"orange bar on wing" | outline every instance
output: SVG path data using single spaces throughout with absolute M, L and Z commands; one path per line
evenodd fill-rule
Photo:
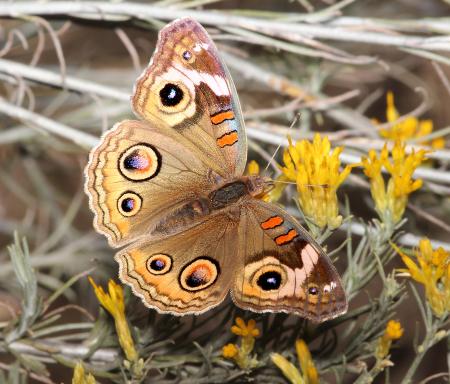
M 282 235 L 279 236 L 275 238 L 275 241 L 277 245 L 282 245 L 286 244 L 290 242 L 298 235 L 295 229 L 290 229 L 286 234 Z
M 215 115 L 211 116 L 211 122 L 215 125 L 217 125 L 221 123 L 226 120 L 229 120 L 234 119 L 234 114 L 232 110 L 228 110 L 228 111 L 221 112 Z
M 280 225 L 284 222 L 283 218 L 279 216 L 274 216 L 261 223 L 261 228 L 265 230 L 274 228 Z
M 220 137 L 216 140 L 219 147 L 223 148 L 223 147 L 232 145 L 238 141 L 238 135 L 237 131 L 232 131 L 230 132 L 229 132 Z

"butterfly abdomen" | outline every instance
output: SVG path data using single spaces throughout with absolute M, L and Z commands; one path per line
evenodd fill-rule
M 193 225 L 198 222 L 203 218 L 210 214 L 209 201 L 205 198 L 200 198 L 182 206 L 171 213 L 159 222 L 151 232 L 153 236 L 161 234 L 165 235 L 177 233 Z

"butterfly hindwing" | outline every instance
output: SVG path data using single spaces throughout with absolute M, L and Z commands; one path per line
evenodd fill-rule
M 233 275 L 234 261 L 238 246 L 235 240 L 237 233 L 237 226 L 224 215 L 209 218 L 196 226 L 174 235 L 164 237 L 158 240 L 138 242 L 118 253 L 115 257 L 120 266 L 119 276 L 123 283 L 130 285 L 134 293 L 142 298 L 144 304 L 161 312 L 178 315 L 191 314 L 199 314 L 219 304 L 225 298 L 228 293 Z
M 295 220 L 286 212 L 274 205 L 253 199 L 243 209 L 239 237 L 240 242 L 239 257 L 243 261 L 242 268 L 237 269 L 232 289 L 232 297 L 238 306 L 258 312 L 274 312 L 281 311 L 295 313 L 315 321 L 322 321 L 336 316 L 346 311 L 347 307 L 345 293 L 337 272 L 331 262 L 322 249 Z

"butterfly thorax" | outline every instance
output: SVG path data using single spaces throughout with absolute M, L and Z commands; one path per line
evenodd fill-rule
M 250 197 L 255 197 L 262 194 L 264 191 L 265 180 L 259 176 L 244 176 L 232 181 L 221 185 L 210 193 L 208 197 L 209 203 L 211 210 L 223 209 L 232 204 L 238 203 L 242 199 Z
M 259 176 L 243 176 L 234 180 L 219 184 L 210 192 L 206 191 L 204 196 L 194 199 L 178 208 L 162 219 L 158 223 L 151 232 L 154 235 L 165 235 L 175 233 L 192 226 L 200 222 L 205 218 L 217 212 L 226 210 L 231 218 L 235 217 L 238 222 L 241 204 L 247 199 L 258 196 L 263 194 L 267 184 L 266 179 Z

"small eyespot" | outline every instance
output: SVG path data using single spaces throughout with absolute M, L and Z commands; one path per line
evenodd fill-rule
M 183 52 L 182 57 L 187 61 L 189 61 L 192 57 L 192 53 L 189 51 L 187 50 Z
M 182 90 L 178 85 L 170 83 L 168 83 L 159 91 L 161 101 L 164 106 L 169 107 L 173 107 L 177 105 L 182 101 L 184 94 Z
M 318 295 L 319 291 L 319 288 L 315 285 L 310 284 L 308 287 L 308 293 L 311 295 Z
M 147 261 L 147 268 L 149 272 L 155 275 L 161 275 L 166 273 L 169 272 L 172 266 L 172 260 L 170 256 L 165 254 L 155 254 L 150 257 Z
M 258 286 L 265 291 L 273 290 L 277 290 L 280 286 L 282 281 L 282 277 L 280 273 L 276 271 L 267 271 L 260 275 L 257 281 Z
M 161 166 L 161 156 L 154 146 L 147 144 L 138 144 L 129 148 L 120 156 L 119 163 L 119 168 L 123 176 L 132 181 L 142 181 L 150 179 L 157 175 Z
M 182 288 L 188 291 L 196 291 L 204 289 L 213 284 L 216 280 L 218 276 L 219 272 L 219 268 L 217 262 L 209 258 L 201 257 L 189 264 L 184 267 L 180 274 L 180 284 Z
M 137 194 L 133 192 L 126 192 L 122 194 L 118 201 L 118 209 L 121 214 L 126 217 L 131 217 L 138 213 L 141 208 L 142 204 L 142 198 Z

